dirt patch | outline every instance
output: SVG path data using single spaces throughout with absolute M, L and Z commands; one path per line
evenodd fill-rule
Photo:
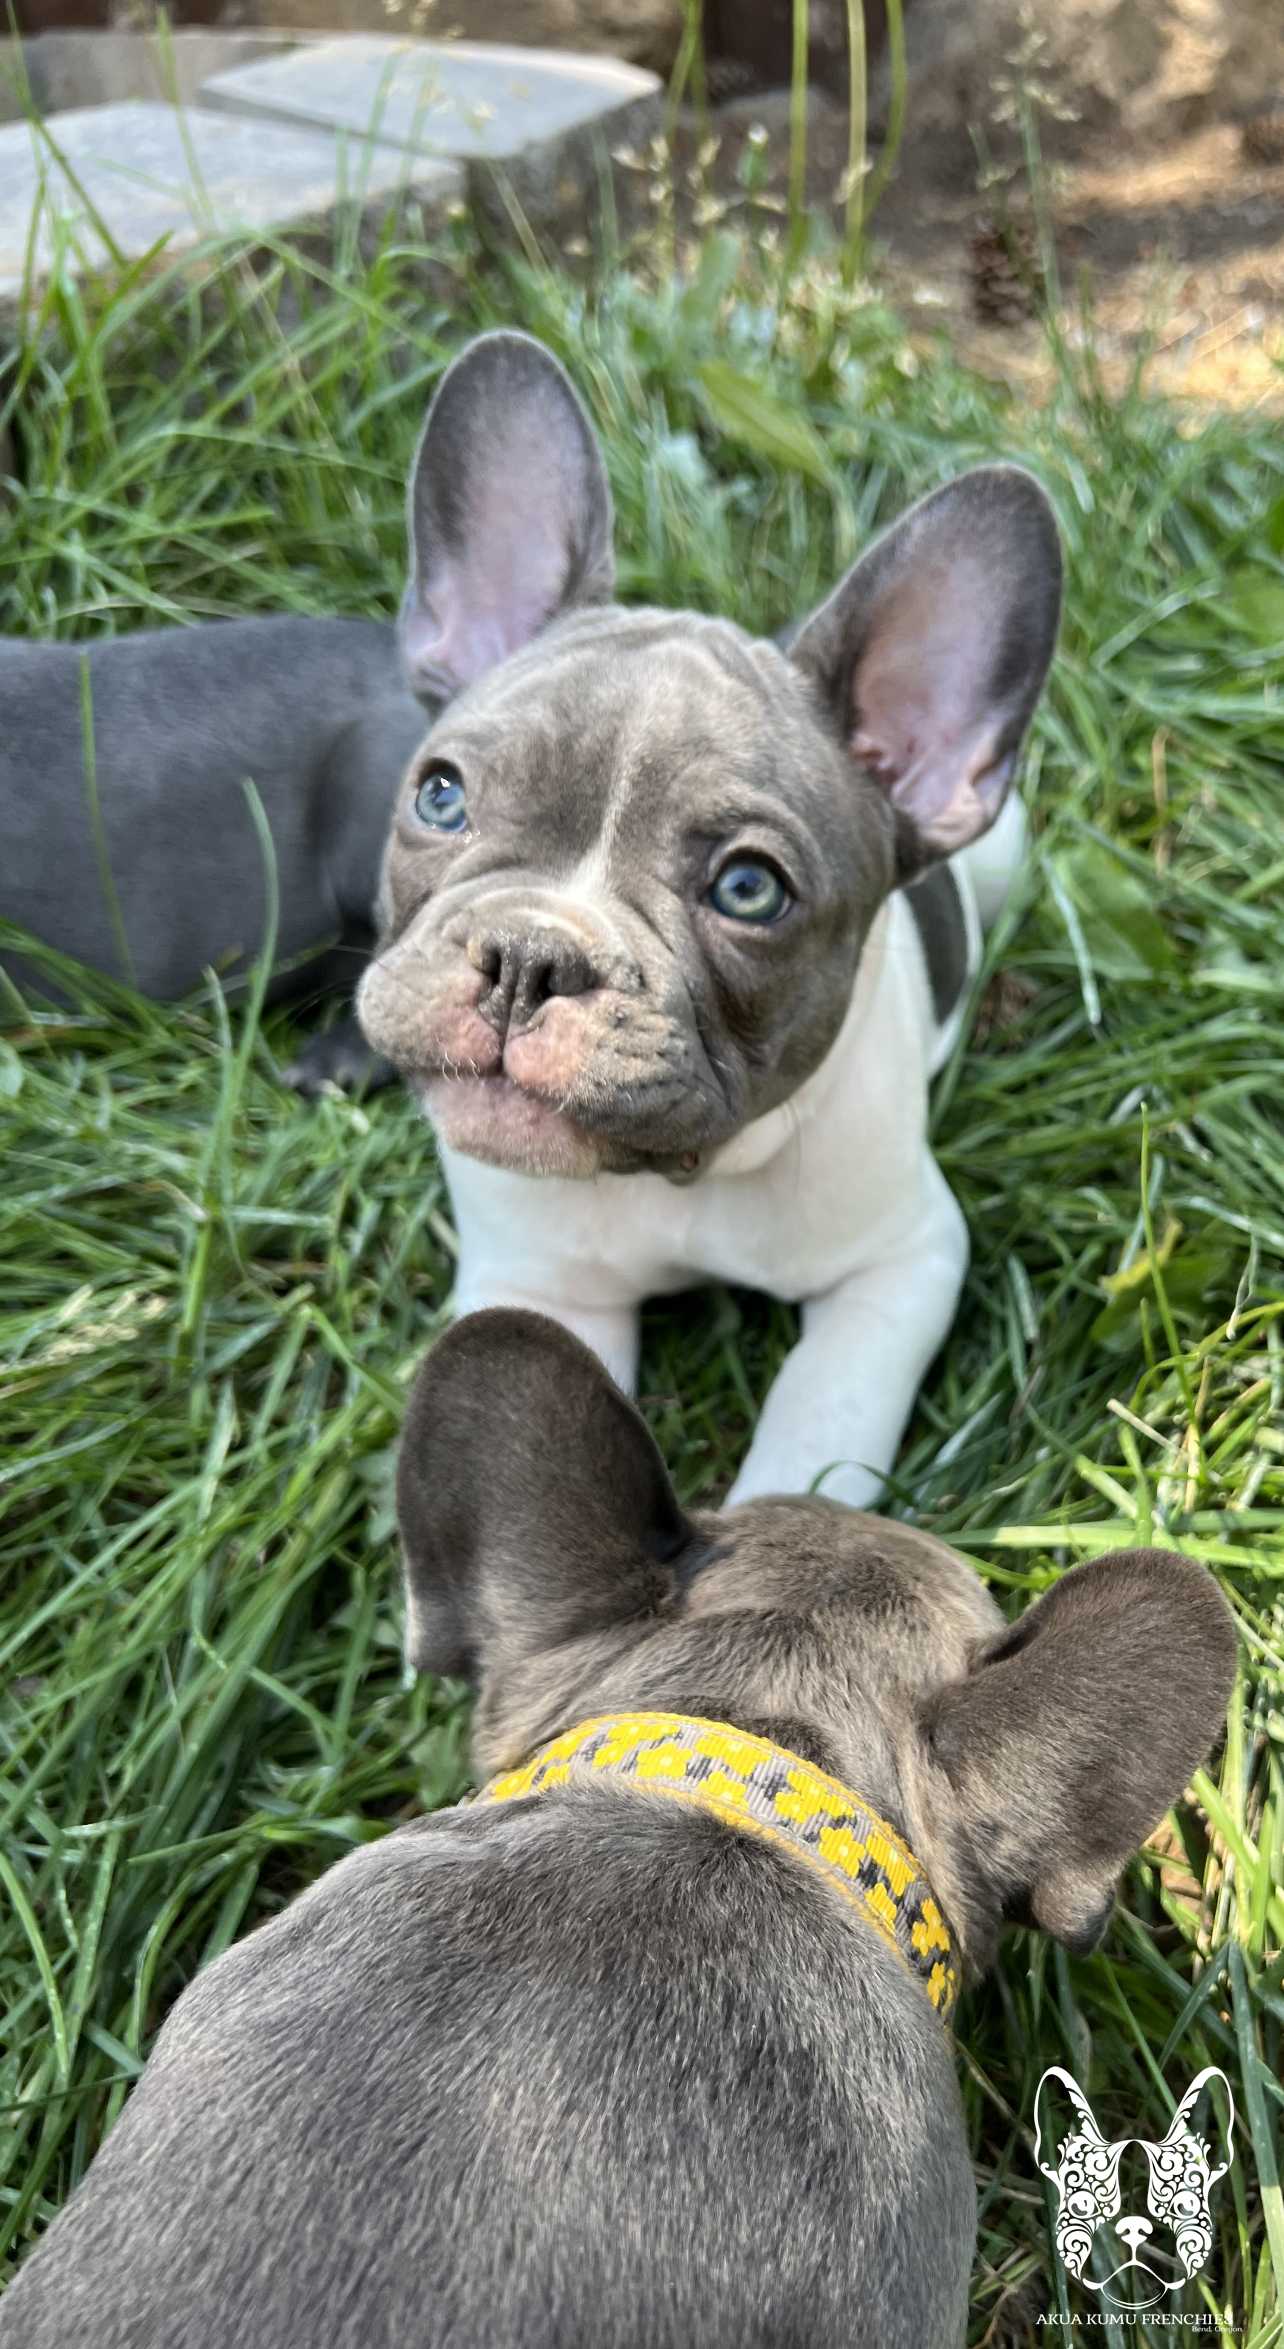
M 1284 138 L 1272 135 L 1282 120 L 1279 106 L 1245 118 L 1201 125 L 1147 150 L 1122 151 L 1119 139 L 1103 134 L 1048 167 L 1040 207 L 1052 230 L 1059 283 L 1056 316 L 1072 344 L 1090 331 L 1107 389 L 1120 387 L 1148 347 L 1147 384 L 1200 405 L 1284 407 Z M 926 336 L 945 327 L 959 351 L 984 370 L 1037 394 L 1052 380 L 1036 285 L 999 325 L 986 298 L 985 268 L 1009 233 L 1021 277 L 1032 240 L 1029 203 L 1013 180 L 997 191 L 938 179 L 920 141 L 909 148 L 876 213 L 871 240 L 879 280 Z M 787 92 L 769 92 L 718 109 L 709 127 L 720 144 L 708 170 L 716 198 L 736 210 L 746 209 L 745 177 L 759 180 L 753 201 L 779 224 L 788 180 L 789 112 Z M 820 93 L 813 93 L 808 120 L 808 203 L 839 219 L 849 140 L 844 110 Z M 691 169 L 700 139 L 690 116 L 679 137 L 679 162 Z
M 1207 405 L 1284 407 L 1284 155 L 1271 164 L 1248 159 L 1243 126 L 1225 121 L 1172 141 L 1161 154 L 1125 157 L 1107 150 L 1052 168 L 1045 207 L 1053 232 L 1060 289 L 1057 315 L 1071 342 L 1084 338 L 1087 320 L 1107 385 L 1116 389 L 1134 369 L 1140 351 L 1153 347 L 1145 378 L 1152 388 Z M 935 199 L 903 182 L 891 194 L 874 232 L 886 245 L 890 275 L 913 302 L 936 295 L 962 346 L 982 365 L 1036 386 L 1049 365 L 1037 319 L 998 328 L 980 320 L 972 248 L 979 230 L 996 220 L 996 208 L 981 198 Z

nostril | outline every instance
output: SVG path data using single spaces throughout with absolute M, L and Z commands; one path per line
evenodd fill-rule
M 464 947 L 467 959 L 478 973 L 493 986 L 502 976 L 504 957 L 502 944 L 495 938 L 486 934 L 474 932 L 467 936 Z
M 481 981 L 480 1005 L 489 1019 L 521 1026 L 542 1010 L 552 998 L 581 996 L 599 988 L 604 982 L 590 955 L 569 939 L 547 931 L 511 932 L 497 926 L 494 931 L 476 930 L 467 939 L 465 952 Z
M 575 996 L 591 991 L 597 981 L 587 959 L 576 950 L 554 945 L 541 952 L 536 947 L 526 959 L 520 982 L 520 993 L 526 1009 L 532 1012 L 554 998 Z
M 583 954 L 574 951 L 562 954 L 554 964 L 549 992 L 567 996 L 573 996 L 592 991 L 599 983 L 597 974 Z
M 535 1008 L 563 990 L 558 988 L 556 966 L 551 958 L 537 959 L 533 958 L 527 972 L 526 995 L 531 1008 Z
M 577 955 L 551 954 L 535 961 L 530 970 L 528 984 L 530 999 L 533 1005 L 541 1004 L 554 997 L 570 997 L 589 991 L 593 983 L 592 973 L 583 958 Z

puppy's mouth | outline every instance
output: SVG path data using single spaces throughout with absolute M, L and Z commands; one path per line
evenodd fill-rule
M 602 1153 L 597 1140 L 564 1111 L 526 1090 L 501 1070 L 486 1075 L 425 1075 L 414 1080 L 414 1089 L 444 1143 L 453 1150 L 491 1164 L 534 1174 L 588 1178 L 602 1170 Z
M 492 1165 L 537 1176 L 589 1179 L 601 1173 L 655 1172 L 681 1183 L 694 1179 L 704 1160 L 695 1147 L 667 1156 L 632 1147 L 617 1138 L 588 1128 L 572 1113 L 522 1085 L 501 1069 L 488 1074 L 419 1074 L 410 1083 L 446 1147 Z
M 680 1183 L 689 1181 L 740 1122 L 729 1087 L 703 1049 L 695 1022 L 676 1005 L 643 988 L 587 988 L 530 1004 L 492 1006 L 483 997 L 483 975 L 465 957 L 443 957 L 441 969 L 403 944 L 377 957 L 361 982 L 359 1011 L 365 1036 L 397 1066 L 449 1150 L 522 1174 L 585 1179 L 605 1173 L 654 1173 Z

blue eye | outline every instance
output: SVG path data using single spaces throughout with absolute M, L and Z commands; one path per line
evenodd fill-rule
M 414 802 L 416 816 L 425 825 L 440 832 L 457 833 L 466 828 L 468 820 L 463 783 L 458 771 L 449 762 L 436 762 L 426 769 L 419 783 Z
M 716 875 L 709 892 L 710 900 L 717 911 L 729 919 L 759 925 L 768 924 L 780 918 L 793 901 L 780 876 L 769 866 L 754 859 L 738 858 L 730 861 Z

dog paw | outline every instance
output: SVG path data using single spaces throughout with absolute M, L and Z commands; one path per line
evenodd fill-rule
M 310 1038 L 282 1072 L 283 1083 L 303 1096 L 314 1100 L 327 1091 L 349 1094 L 373 1092 L 393 1082 L 396 1073 L 392 1064 L 373 1051 L 362 1035 L 354 1017 L 340 1021 L 326 1031 Z

